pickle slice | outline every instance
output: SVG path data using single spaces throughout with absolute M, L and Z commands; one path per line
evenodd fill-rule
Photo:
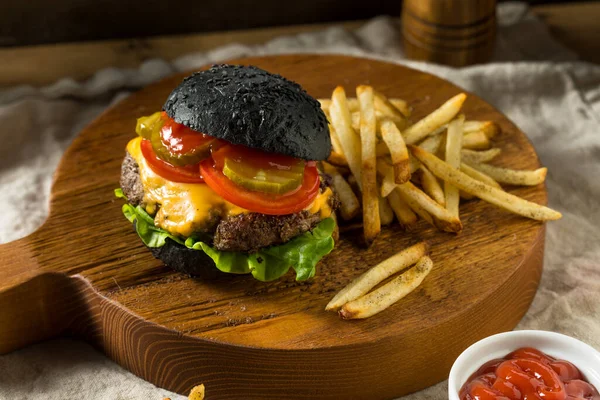
M 159 122 L 161 118 L 161 112 L 156 112 L 148 116 L 141 117 L 137 119 L 136 128 L 136 133 L 143 138 L 150 140 L 153 131 L 156 125 L 160 125 Z
M 178 154 L 171 152 L 167 146 L 163 142 L 161 136 L 161 124 L 155 124 L 155 129 L 153 129 L 150 140 L 153 148 L 158 157 L 175 166 L 183 166 L 196 164 L 210 156 L 210 148 L 215 139 L 210 140 L 186 153 Z
M 301 160 L 295 165 L 288 169 L 281 169 L 273 168 L 265 169 L 259 168 L 229 159 L 225 159 L 223 170 L 223 174 L 235 183 L 249 190 L 275 194 L 283 194 L 298 188 L 302 184 L 304 172 L 305 163 Z

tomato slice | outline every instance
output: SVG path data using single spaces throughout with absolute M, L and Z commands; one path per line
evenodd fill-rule
M 216 165 L 213 159 L 206 159 L 200 163 L 200 170 L 205 182 L 218 194 L 226 200 L 233 204 L 251 211 L 272 215 L 282 215 L 295 213 L 301 211 L 312 203 L 318 194 L 320 183 L 317 167 L 313 165 L 305 167 L 304 175 L 302 185 L 297 189 L 289 193 L 281 195 L 276 195 L 253 191 L 248 190 L 237 185 L 226 177 Z
M 187 183 L 204 183 L 204 179 L 200 173 L 198 164 L 188 166 L 180 167 L 175 166 L 163 160 L 157 156 L 153 149 L 151 142 L 144 138 L 141 142 L 141 148 L 142 154 L 150 167 L 155 173 L 164 178 L 174 182 Z

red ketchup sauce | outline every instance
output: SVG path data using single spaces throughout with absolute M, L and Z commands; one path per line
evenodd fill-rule
M 509 354 L 504 358 L 493 360 L 485 364 L 469 378 L 460 390 L 459 395 L 461 400 L 600 400 L 600 394 L 592 385 L 587 382 L 579 370 L 570 362 L 556 359 L 532 348 L 521 348 Z

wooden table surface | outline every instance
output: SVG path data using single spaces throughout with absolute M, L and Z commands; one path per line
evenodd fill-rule
M 41 85 L 48 84 L 64 77 L 83 79 L 92 75 L 95 71 L 107 67 L 135 67 L 145 60 L 152 58 L 160 58 L 171 60 L 188 53 L 204 51 L 231 43 L 258 44 L 281 35 L 289 35 L 320 30 L 334 26 L 343 26 L 351 31 L 362 25 L 364 21 L 353 22 L 291 26 L 224 32 L 149 38 L 61 44 L 24 47 L 0 48 L 0 87 L 22 84 Z M 579 54 L 583 60 L 600 63 L 600 3 L 583 2 L 566 4 L 537 6 L 532 9 L 549 27 L 556 39 Z

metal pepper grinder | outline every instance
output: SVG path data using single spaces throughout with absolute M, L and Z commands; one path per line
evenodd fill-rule
M 496 0 L 404 0 L 402 11 L 402 31 L 404 51 L 407 57 L 414 60 L 421 60 L 458 67 L 491 61 L 495 47 L 496 27 Z

